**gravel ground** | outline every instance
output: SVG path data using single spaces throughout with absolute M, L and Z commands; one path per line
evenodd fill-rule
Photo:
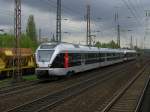
M 120 112 L 128 110 L 128 112 L 134 112 L 135 109 L 138 103 L 138 99 L 139 99 L 143 89 L 146 83 L 148 78 L 149 78 L 149 74 L 148 71 L 150 70 L 148 66 L 147 69 L 145 69 L 143 73 L 136 79 L 136 82 L 135 80 L 133 84 L 132 82 L 132 84 L 127 90 L 115 103 L 110 109 L 108 112 Z
M 67 101 L 68 102 L 63 103 L 55 108 L 51 110 L 48 111 L 51 112 L 93 112 L 101 105 L 109 98 L 111 98 L 114 93 L 120 88 L 124 86 L 129 80 L 130 79 L 135 75 L 132 75 L 138 72 L 138 70 L 136 66 L 131 66 L 126 69 L 126 72 L 125 72 L 121 74 L 116 74 L 116 77 L 112 78 L 110 82 L 110 80 L 105 82 L 100 85 L 98 85 L 82 94 L 74 98 Z
M 48 83 L 41 83 L 43 84 L 33 86 L 26 89 L 22 92 L 16 93 L 17 94 L 12 94 L 4 96 L 0 96 L 0 110 L 1 112 L 14 107 L 15 106 L 21 105 L 25 103 L 33 100 L 46 95 L 50 93 L 52 93 L 64 88 L 71 85 L 72 84 L 79 82 L 82 80 L 84 80 L 86 78 L 91 77 L 91 74 L 95 74 L 97 73 L 99 75 L 107 71 L 112 68 L 116 68 L 121 65 L 121 64 L 114 67 L 110 67 L 102 69 L 95 70 L 88 72 L 82 73 L 76 76 L 74 76 L 68 79 L 62 79 L 62 81 L 60 80 L 61 81 L 56 81 Z M 83 74 L 87 73 L 86 74 L 86 75 Z M 126 64 L 128 64 L 127 62 Z

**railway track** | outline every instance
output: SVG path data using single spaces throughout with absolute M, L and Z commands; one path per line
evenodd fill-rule
M 34 88 L 35 86 L 35 89 L 37 85 L 41 86 L 44 84 L 38 80 L 36 81 L 30 81 L 22 84 L 22 83 L 19 85 L 14 86 L 10 86 L 2 88 L 0 88 L 0 97 L 1 97 L 14 94 L 21 93 Z M 116 71 L 122 68 L 127 64 L 132 64 L 136 62 L 134 61 L 132 62 L 128 62 L 123 64 L 119 64 L 115 66 L 118 68 L 113 69 L 112 72 L 115 71 Z M 112 66 L 102 69 L 102 72 L 105 72 L 113 68 L 113 66 Z M 61 83 L 59 82 L 64 82 L 68 79 L 63 78 L 65 79 L 58 80 L 54 82 L 56 82 Z M 90 75 L 86 77 L 88 78 L 87 79 L 91 77 L 91 75 Z M 96 72 L 93 73 L 96 74 L 100 71 L 96 71 Z M 79 78 L 81 77 L 82 78 L 80 75 Z M 49 82 L 48 84 L 50 84 Z M 120 67 L 117 67 L 118 66 Z
M 144 88 L 140 98 L 137 106 L 134 112 L 149 112 L 150 110 L 149 111 L 150 107 L 149 109 L 150 94 L 149 95 L 150 87 L 150 76 L 146 84 L 145 88 Z
M 11 94 L 21 91 L 21 89 L 25 89 L 31 86 L 37 85 L 41 82 L 37 80 L 35 81 L 30 81 L 22 83 L 19 84 L 21 85 L 9 86 L 1 88 L 0 89 L 0 96 L 4 96 L 10 94 Z
M 20 106 L 15 107 L 7 111 L 8 112 L 38 112 L 43 111 L 43 112 L 47 109 L 51 109 L 65 101 L 78 95 L 94 86 L 103 82 L 107 80 L 108 80 L 112 79 L 115 75 L 115 74 L 119 72 L 120 73 L 125 72 L 125 70 L 124 69 L 122 70 L 120 66 L 117 70 L 111 70 L 111 71 L 106 73 L 101 76 L 97 75 L 99 76 L 88 78 L 88 79 L 81 82 L 76 83 L 70 86 L 65 88 L 65 89 L 60 90 L 54 93 L 49 94 L 43 97 L 30 102 L 24 104 Z M 122 68 L 123 68 L 125 67 L 123 65 Z
M 10 85 L 0 87 L 0 91 L 5 90 L 3 89 L 8 89 L 16 87 L 21 87 L 23 84 L 23 86 L 28 83 L 32 83 L 34 81 L 23 81 L 25 82 L 15 83 L 11 83 L 10 81 Z
M 110 73 L 111 72 L 119 71 L 121 69 L 128 69 L 128 66 L 135 66 L 135 62 L 137 61 L 132 61 L 123 64 L 119 64 L 111 66 L 96 70 L 93 70 L 89 72 L 86 72 L 74 75 L 74 76 L 69 78 L 65 78 L 61 80 L 55 81 L 48 83 L 40 84 L 36 86 L 36 85 L 32 88 L 30 87 L 25 89 L 21 89 L 21 91 L 14 92 L 13 94 L 9 94 L 5 96 L 0 97 L 1 98 L 0 107 L 0 111 L 6 111 L 23 104 L 27 104 L 25 103 L 30 102 L 37 99 L 37 98 L 41 98 L 41 97 L 53 92 L 54 93 L 58 91 L 58 90 L 62 90 L 67 87 L 73 84 L 81 82 L 87 79 L 89 79 L 94 76 L 99 76 L 99 77 Z M 46 89 L 49 88 L 49 90 Z
M 134 112 L 136 110 L 139 100 L 140 102 L 140 97 L 143 92 L 143 88 L 145 88 L 145 84 L 146 86 L 149 80 L 146 79 L 149 79 L 149 74 L 145 72 L 146 67 L 148 67 L 148 65 L 146 65 L 137 75 L 133 77 L 134 78 L 130 80 L 129 83 L 119 90 L 112 98 L 107 101 L 96 110 L 95 112 Z

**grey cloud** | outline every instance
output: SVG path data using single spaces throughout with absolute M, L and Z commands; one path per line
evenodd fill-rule
M 129 4 L 130 7 L 135 8 L 140 16 L 139 20 L 143 25 L 143 26 L 137 22 L 136 23 L 137 20 L 133 16 L 129 10 L 125 5 L 122 0 L 92 0 L 90 1 L 91 7 L 91 15 L 92 21 L 96 26 L 96 28 L 98 28 L 102 30 L 103 31 L 108 30 L 106 31 L 111 33 L 109 33 L 105 34 L 109 36 L 116 34 L 113 32 L 114 30 L 115 25 L 114 20 L 114 12 L 117 10 L 119 14 L 119 21 L 122 29 L 125 30 L 132 29 L 137 32 L 137 36 L 142 34 L 138 34 L 140 32 L 139 31 L 143 30 L 144 24 L 142 20 L 144 20 L 144 10 L 149 8 L 150 2 L 149 0 L 141 0 L 143 1 L 137 0 L 130 0 L 132 4 Z M 70 21 L 84 21 L 84 17 L 86 13 L 86 8 L 87 0 L 62 0 L 62 14 L 63 18 L 68 18 L 72 20 Z M 47 0 L 22 0 L 24 6 L 25 5 L 31 7 L 40 11 L 40 12 L 47 13 L 56 13 L 56 0 Z M 0 24 L 10 24 L 9 20 L 5 19 L 3 19 L 7 17 L 1 17 L 0 20 Z M 1 4 L 3 4 L 8 5 L 13 3 L 12 0 L 1 0 L 0 3 Z M 132 19 L 128 19 L 129 16 L 133 18 Z M 101 20 L 97 20 L 97 18 L 102 18 Z M 126 32 L 122 32 L 123 36 L 124 34 Z M 55 20 L 51 21 L 54 22 Z M 135 10 L 133 9 L 132 9 L 133 11 Z M 129 0 L 124 0 L 127 1 Z

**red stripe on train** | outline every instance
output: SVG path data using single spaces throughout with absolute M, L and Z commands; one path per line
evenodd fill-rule
M 68 51 L 65 52 L 64 61 L 64 67 L 67 68 L 69 67 L 69 60 Z

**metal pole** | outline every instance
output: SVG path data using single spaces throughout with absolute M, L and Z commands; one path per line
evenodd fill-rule
M 120 30 L 119 17 L 119 16 L 117 11 L 116 16 L 117 28 L 117 43 L 120 49 Z
M 86 39 L 86 43 L 87 47 L 88 45 L 89 39 L 88 41 L 89 37 L 88 39 L 89 35 L 89 31 L 88 33 L 89 29 L 89 25 L 88 18 L 88 4 L 87 7 L 87 15 L 86 16 L 87 26 Z
M 91 40 L 92 42 L 91 35 L 91 28 L 90 15 L 90 5 L 87 5 L 87 18 L 86 16 L 87 20 L 87 29 L 86 42 L 87 45 L 91 46 L 91 42 L 92 44 Z
M 20 43 L 21 33 L 21 0 L 15 0 L 15 30 L 16 44 L 16 50 L 15 48 L 16 56 L 16 61 L 17 59 L 16 63 L 17 67 L 16 68 L 16 74 L 14 76 L 14 81 L 18 81 L 17 82 L 22 80 L 21 65 L 21 57 L 20 59 L 21 55 Z
M 120 25 L 118 23 L 118 28 L 117 29 L 118 33 L 117 38 L 117 43 L 120 49 Z
M 62 41 L 61 36 L 61 0 L 57 0 L 57 11 L 56 24 L 56 40 L 57 42 L 61 42 Z
M 150 14 L 150 10 L 145 10 L 145 35 L 143 41 L 143 49 L 147 48 L 146 47 L 146 41 L 148 38 L 150 30 L 148 29 L 150 29 L 149 26 Z
M 131 37 L 130 48 L 133 49 L 133 38 L 131 34 Z
M 89 9 L 88 13 L 89 11 L 89 45 L 91 46 L 92 45 L 92 41 L 91 30 L 91 19 L 90 15 L 91 17 L 90 12 L 91 8 L 90 10 L 90 4 L 88 9 Z
M 136 46 L 138 49 L 138 39 L 136 37 Z
M 41 32 L 42 32 L 41 28 L 39 28 L 39 43 L 41 43 Z

